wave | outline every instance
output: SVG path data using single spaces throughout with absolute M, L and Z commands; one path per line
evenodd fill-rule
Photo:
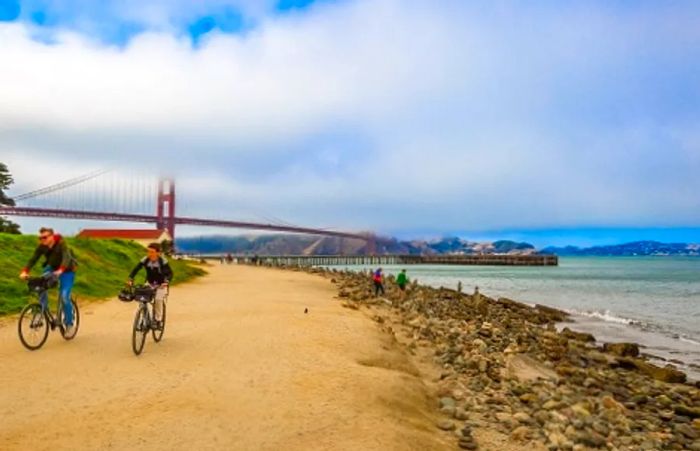
M 679 340 L 687 343 L 700 346 L 700 342 L 693 339 L 689 338 L 685 336 L 679 336 Z
M 599 310 L 594 310 L 582 311 L 574 309 L 565 309 L 566 312 L 573 315 L 585 316 L 586 317 L 599 319 L 608 322 L 627 325 L 636 326 L 645 326 L 642 322 L 632 319 L 614 315 L 608 310 L 601 311 Z
M 641 321 L 616 315 L 609 310 L 587 310 L 565 309 L 566 312 L 572 315 L 596 319 L 606 322 L 628 326 L 646 332 L 658 333 L 679 341 L 697 346 L 700 346 L 700 341 L 695 337 L 691 337 L 685 334 L 670 330 L 666 327 L 656 324 Z

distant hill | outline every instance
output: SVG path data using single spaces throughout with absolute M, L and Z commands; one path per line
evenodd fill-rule
M 661 256 L 665 255 L 696 256 L 700 255 L 700 244 L 674 243 L 663 243 L 655 241 L 638 241 L 616 245 L 598 246 L 583 248 L 573 246 L 559 247 L 548 247 L 541 250 L 540 253 L 545 254 L 553 254 L 561 256 Z
M 343 253 L 347 255 L 364 255 L 369 251 L 364 241 L 327 237 L 320 237 L 292 235 L 265 235 L 256 237 L 207 236 L 192 238 L 177 238 L 176 245 L 179 252 L 192 253 L 218 254 L 222 253 L 268 255 L 329 255 Z M 529 254 L 537 252 L 531 244 L 504 240 L 493 242 L 473 242 L 454 237 L 450 237 L 427 241 L 423 240 L 403 241 L 389 237 L 377 237 L 376 254 L 387 254 L 431 255 L 440 254 Z

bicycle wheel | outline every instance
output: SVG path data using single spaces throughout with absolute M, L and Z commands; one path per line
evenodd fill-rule
M 161 340 L 164 333 L 165 326 L 166 322 L 166 304 L 167 303 L 163 302 L 162 311 L 162 316 L 161 327 L 159 328 L 153 329 L 152 332 L 153 338 L 155 342 L 159 342 Z
M 66 333 L 66 328 L 63 322 L 63 309 L 61 305 L 58 310 L 58 321 L 62 337 L 66 340 L 72 340 L 76 335 L 78 331 L 80 323 L 80 317 L 79 310 L 74 298 L 71 298 L 71 307 L 73 311 L 73 331 L 69 334 Z
M 132 344 L 133 352 L 138 356 L 142 351 L 145 343 L 145 339 L 149 329 L 149 325 L 147 308 L 142 304 L 136 313 L 134 320 L 132 338 Z
M 23 308 L 19 318 L 18 327 L 18 332 L 21 343 L 29 350 L 36 350 L 43 346 L 48 336 L 49 328 L 50 327 L 48 319 L 39 303 L 31 303 Z

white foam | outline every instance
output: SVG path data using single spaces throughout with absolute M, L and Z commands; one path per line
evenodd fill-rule
M 608 310 L 600 311 L 595 310 L 591 311 L 581 311 L 571 309 L 567 310 L 567 312 L 573 315 L 578 315 L 593 318 L 599 319 L 603 321 L 627 325 L 633 325 L 640 324 L 639 322 L 631 319 L 617 316 L 613 314 Z
M 695 345 L 700 346 L 700 342 L 697 341 L 683 336 L 680 336 L 679 339 L 681 341 L 691 344 Z

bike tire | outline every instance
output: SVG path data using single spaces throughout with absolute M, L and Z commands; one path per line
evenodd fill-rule
M 60 329 L 61 335 L 65 340 L 72 340 L 77 334 L 80 324 L 80 315 L 77 303 L 76 303 L 74 298 L 71 298 L 71 303 L 73 310 L 74 326 L 72 334 L 66 334 L 66 330 L 63 321 L 63 309 L 61 305 L 58 310 L 58 321 Z
M 18 334 L 21 342 L 26 349 L 33 351 L 41 348 L 46 341 L 48 336 L 50 325 L 49 320 L 39 303 L 31 303 L 24 307 L 20 315 L 18 323 Z M 22 326 L 26 324 L 26 328 Z M 31 339 L 33 336 L 34 340 Z
M 153 339 L 156 343 L 161 341 L 163 336 L 166 323 L 166 318 L 167 306 L 166 302 L 163 302 L 162 321 L 162 327 L 159 329 L 153 329 L 152 332 Z
M 133 351 L 136 355 L 140 355 L 144 347 L 146 337 L 149 327 L 148 314 L 147 309 L 142 305 L 137 311 L 134 320 L 132 335 L 132 347 Z

